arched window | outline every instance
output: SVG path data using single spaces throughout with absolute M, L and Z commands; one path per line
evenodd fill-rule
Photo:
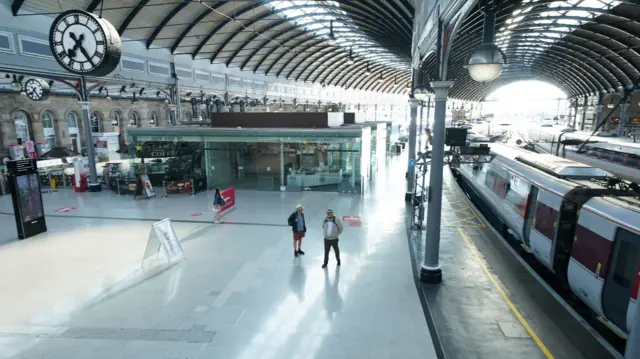
M 149 122 L 150 126 L 156 126 L 158 124 L 158 120 L 157 116 L 155 112 L 151 112 L 149 118 Z
M 93 133 L 97 133 L 102 132 L 102 128 L 101 123 L 102 121 L 101 116 L 98 112 L 94 111 L 91 114 L 90 118 L 91 132 Z
M 68 126 L 70 129 L 73 128 L 78 128 L 78 123 L 76 114 L 74 112 L 70 112 L 67 114 L 67 118 Z
M 112 111 L 111 116 L 111 124 L 114 129 L 114 130 L 120 127 L 122 123 L 122 121 L 121 123 L 122 118 L 121 114 L 117 111 Z
M 131 111 L 128 116 L 129 118 L 129 125 L 132 127 L 138 127 L 140 123 L 140 117 L 137 112 L 133 111 Z
M 16 139 L 21 139 L 23 144 L 31 139 L 29 135 L 29 121 L 27 117 L 27 114 L 21 111 L 19 111 L 13 114 L 13 121 L 16 126 Z
M 48 147 L 50 150 L 56 146 L 56 140 L 54 124 L 54 117 L 53 113 L 49 111 L 44 111 L 42 121 L 43 127 L 44 137 Z
M 80 139 L 80 131 L 78 125 L 78 116 L 75 112 L 71 111 L 67 113 L 67 119 L 69 135 L 69 144 L 72 150 L 77 153 L 80 153 L 81 149 L 82 149 Z

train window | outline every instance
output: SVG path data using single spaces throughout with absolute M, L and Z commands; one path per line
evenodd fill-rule
M 612 161 L 618 163 L 623 163 L 624 161 L 624 155 L 621 153 L 616 152 L 612 154 Z
M 639 163 L 638 159 L 639 158 L 635 156 L 630 154 L 627 154 L 626 157 L 626 165 L 628 166 L 637 167 Z
M 590 157 L 594 157 L 597 158 L 598 156 L 598 151 L 596 150 L 590 150 L 589 149 L 588 154 Z
M 538 202 L 536 209 L 535 216 L 535 224 L 534 228 L 540 233 L 547 238 L 552 240 L 554 236 L 555 225 L 558 219 L 558 213 L 555 209 L 548 205 L 542 202 Z
M 530 188 L 530 184 L 516 176 L 510 176 L 510 182 L 505 195 L 505 199 L 511 204 L 515 211 L 519 213 L 523 218 L 525 213 L 526 201 Z
M 619 228 L 616 237 L 616 241 L 619 246 L 618 254 L 614 269 L 613 280 L 618 284 L 626 288 L 630 288 L 635 278 L 638 265 L 638 249 L 635 243 L 631 242 L 631 238 L 635 238 L 634 242 L 640 242 L 640 236 L 636 235 L 631 232 L 621 228 Z M 622 236 L 626 240 L 617 240 Z

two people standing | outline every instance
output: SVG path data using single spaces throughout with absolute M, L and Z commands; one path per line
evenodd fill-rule
M 332 247 L 336 257 L 337 265 L 341 266 L 340 251 L 338 246 L 339 236 L 342 232 L 344 228 L 342 223 L 339 218 L 335 217 L 333 209 L 327 209 L 327 216 L 322 225 L 324 240 L 324 260 L 322 268 L 327 268 L 329 253 Z M 296 208 L 296 212 L 292 213 L 288 219 L 288 224 L 292 227 L 293 233 L 294 256 L 304 255 L 304 253 L 301 249 L 301 242 L 307 231 L 305 218 L 302 205 L 298 205 Z

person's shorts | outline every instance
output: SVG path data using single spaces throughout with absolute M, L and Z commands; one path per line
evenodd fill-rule
M 303 232 L 293 232 L 293 239 L 296 240 L 301 240 L 305 235 L 305 233 Z

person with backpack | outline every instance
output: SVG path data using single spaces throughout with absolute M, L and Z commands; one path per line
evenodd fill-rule
M 215 188 L 214 191 L 213 209 L 215 221 L 215 223 L 220 223 L 221 221 L 222 216 L 221 211 L 221 207 L 222 207 L 226 204 L 224 199 L 221 195 L 219 188 Z
M 294 256 L 302 255 L 306 254 L 301 250 L 301 243 L 302 239 L 305 235 L 307 229 L 306 227 L 306 223 L 303 211 L 303 206 L 300 204 L 296 206 L 296 211 L 291 214 L 288 219 L 288 225 L 292 227 L 293 234 L 293 238 Z
M 322 268 L 326 268 L 328 263 L 328 259 L 329 253 L 332 247 L 333 247 L 336 258 L 337 264 L 339 267 L 341 264 L 340 255 L 340 251 L 338 246 L 339 236 L 343 230 L 343 225 L 340 219 L 339 219 L 334 215 L 334 211 L 331 209 L 327 209 L 327 216 L 323 223 L 324 247 L 324 260 Z

